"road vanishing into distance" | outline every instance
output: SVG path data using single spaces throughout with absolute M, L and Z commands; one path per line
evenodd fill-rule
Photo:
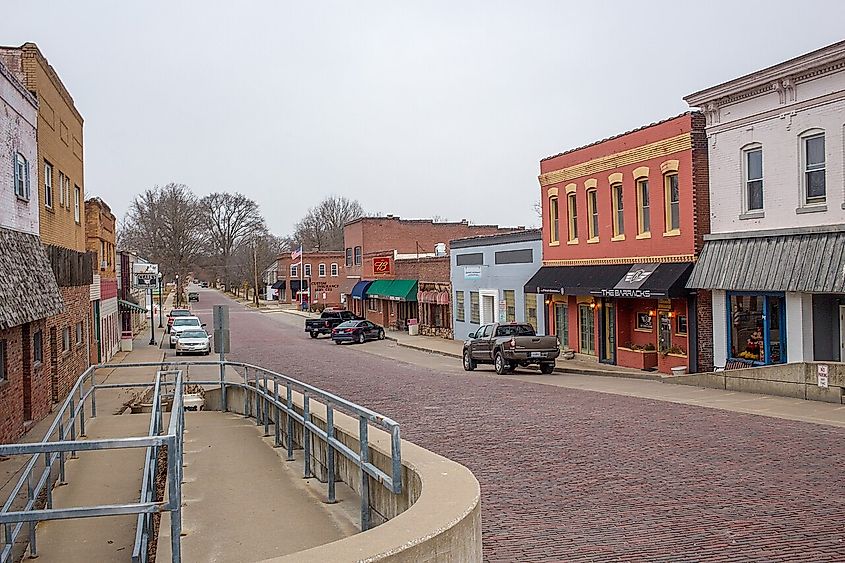
M 463 371 L 458 360 L 402 348 L 389 341 L 337 346 L 325 337 L 314 341 L 303 331 L 304 319 L 285 313 L 258 313 L 213 290 L 201 290 L 201 301 L 193 307 L 211 328 L 211 306 L 219 303 L 230 305 L 232 359 L 263 365 L 372 408 L 400 422 L 403 438 L 467 466 L 481 483 L 484 558 L 489 561 L 707 561 L 845 561 L 845 429 L 653 400 L 571 389 L 497 377 L 491 370 Z

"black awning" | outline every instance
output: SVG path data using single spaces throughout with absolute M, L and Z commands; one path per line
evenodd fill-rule
M 287 286 L 285 280 L 280 280 L 271 285 L 271 289 L 283 289 Z
M 290 280 L 290 286 L 292 294 L 296 295 L 300 290 L 304 291 L 308 290 L 309 286 L 308 284 L 308 280 L 302 280 L 300 283 L 300 280 Z
M 676 263 L 613 264 L 605 265 L 542 267 L 523 288 L 526 293 L 566 294 L 571 295 L 593 295 L 605 297 L 636 298 L 683 297 L 689 293 L 684 287 L 692 269 L 692 262 Z

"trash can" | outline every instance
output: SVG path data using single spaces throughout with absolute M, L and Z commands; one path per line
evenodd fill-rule
M 419 325 L 417 319 L 408 319 L 408 331 L 409 335 L 413 336 L 415 335 L 419 335 Z

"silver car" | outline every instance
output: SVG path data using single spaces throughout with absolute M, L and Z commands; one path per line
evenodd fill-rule
M 176 317 L 171 325 L 170 340 L 170 347 L 171 349 L 175 347 L 180 336 L 180 333 L 186 330 L 199 330 L 206 326 L 206 325 L 202 323 L 198 317 L 194 316 Z
M 210 343 L 210 337 L 206 331 L 202 329 L 185 329 L 179 335 L 176 344 L 176 356 L 188 353 L 200 353 L 205 355 L 209 354 L 211 350 Z

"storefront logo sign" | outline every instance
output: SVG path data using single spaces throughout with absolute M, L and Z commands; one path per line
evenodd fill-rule
M 481 270 L 482 272 L 481 266 L 464 266 L 464 279 L 481 279 Z
M 373 269 L 374 275 L 390 275 L 392 272 L 391 263 L 391 259 L 388 257 L 382 257 L 380 258 L 373 258 Z
M 603 289 L 600 291 L 590 293 L 604 297 L 633 298 L 652 298 L 666 295 L 664 292 L 658 292 L 650 290 L 622 289 Z
M 625 282 L 631 284 L 640 284 L 646 280 L 654 271 L 646 271 L 643 267 L 635 270 L 629 271 L 625 276 Z

